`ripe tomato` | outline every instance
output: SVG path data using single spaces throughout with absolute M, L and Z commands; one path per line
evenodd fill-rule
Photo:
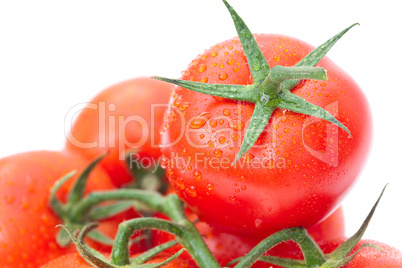
M 41 268 L 91 268 L 94 266 L 89 265 L 79 254 L 75 252 L 76 253 L 70 253 L 59 257 L 51 261 L 46 264 L 41 266 Z M 179 268 L 177 267 L 185 268 L 189 268 L 194 267 L 185 260 L 178 258 L 164 266 L 164 267 L 169 268 Z M 165 255 L 161 255 L 150 260 L 144 264 L 155 264 L 160 263 L 166 260 L 170 256 Z
M 373 268 L 398 268 L 402 267 L 402 252 L 395 248 L 380 242 L 372 240 L 361 240 L 355 247 L 351 253 L 356 252 L 362 244 L 370 244 L 378 247 L 383 251 L 370 247 L 366 247 L 362 248 L 358 254 L 354 258 L 351 262 L 344 266 L 346 268 L 364 268 L 368 267 Z M 342 243 L 346 240 L 345 238 L 323 243 L 322 242 L 320 246 L 325 253 L 330 253 L 338 247 Z
M 205 242 L 220 264 L 224 266 L 233 259 L 243 256 L 261 241 L 258 240 L 250 239 L 250 237 L 242 236 L 221 232 L 215 228 L 213 228 L 204 222 L 197 222 L 196 227 L 204 238 Z M 308 233 L 312 236 L 315 241 L 319 242 L 342 238 L 345 236 L 344 218 L 342 208 L 339 208 L 324 221 L 308 229 Z M 292 253 L 291 257 L 295 256 L 293 252 L 299 251 L 301 257 L 302 254 L 297 245 L 290 241 L 288 242 L 282 243 L 269 252 L 275 254 L 291 251 Z M 154 231 L 152 238 L 155 246 L 173 239 L 173 236 L 161 231 Z M 181 246 L 177 245 L 166 251 L 172 254 L 180 250 Z M 191 256 L 186 252 L 183 252 L 182 257 L 192 261 Z M 192 220 L 196 219 L 195 215 L 190 213 L 188 217 Z M 259 263 L 252 267 L 259 267 L 263 263 Z
M 276 109 L 264 130 L 254 145 L 239 161 L 232 165 L 242 142 L 255 106 L 251 103 L 219 98 L 178 87 L 174 90 L 170 108 L 166 114 L 162 142 L 164 158 L 163 163 L 171 183 L 178 194 L 202 220 L 224 231 L 264 237 L 283 228 L 296 226 L 311 227 L 334 211 L 355 181 L 368 153 L 371 137 L 371 118 L 366 98 L 354 80 L 325 56 L 317 65 L 327 70 L 328 81 L 302 80 L 291 92 L 311 103 L 326 109 L 350 130 L 351 135 L 327 121 L 282 109 Z M 252 81 L 246 57 L 238 37 L 215 45 L 197 57 L 183 73 L 182 80 L 222 84 L 250 85 Z M 313 50 L 312 46 L 302 41 L 283 35 L 260 34 L 254 36 L 264 56 L 271 67 L 276 65 L 293 66 Z
M 138 164 L 146 167 L 156 164 L 161 154 L 158 146 L 160 138 L 159 132 L 163 121 L 163 114 L 169 99 L 171 86 L 167 83 L 150 79 L 145 77 L 141 77 L 122 82 L 112 86 L 102 91 L 89 102 L 76 119 L 67 138 L 66 148 L 80 153 L 92 159 L 108 151 L 109 155 L 102 160 L 100 164 L 107 171 L 116 187 L 132 181 L 132 177 L 125 158 L 130 152 L 134 152 L 131 159 L 133 164 Z
M 371 240 L 360 240 L 349 255 L 354 253 L 364 244 L 370 244 L 378 247 L 383 251 L 370 247 L 363 247 L 351 262 L 341 267 L 344 268 L 385 268 L 383 267 L 392 268 L 398 268 L 402 267 L 402 252 L 395 248 L 380 242 Z M 286 247 L 283 242 L 279 247 L 269 251 L 269 255 L 274 256 L 303 260 L 303 256 L 299 248 L 293 247 Z M 325 254 L 329 254 L 344 242 L 347 240 L 344 236 L 330 241 L 320 241 L 319 245 Z M 279 268 L 279 266 L 273 265 L 263 262 L 258 262 L 252 266 L 255 267 L 266 267 Z
M 54 227 L 63 222 L 55 215 L 48 205 L 49 190 L 53 185 L 55 181 L 73 170 L 77 170 L 77 174 L 83 171 L 88 165 L 90 161 L 75 153 L 64 151 L 33 151 L 9 156 L 0 160 L 0 267 L 36 267 L 71 250 L 71 248 L 61 248 L 56 242 L 55 237 L 59 229 Z M 114 189 L 108 175 L 101 168 L 95 168 L 89 178 L 86 193 L 96 190 Z M 59 189 L 57 195 L 60 200 L 64 201 L 73 182 L 78 176 L 74 176 Z M 118 222 L 110 220 L 103 229 L 110 229 L 112 224 L 117 231 Z

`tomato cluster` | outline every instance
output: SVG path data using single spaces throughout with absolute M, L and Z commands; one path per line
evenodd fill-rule
M 303 235 L 304 241 L 291 236 L 263 250 L 259 259 L 239 267 L 275 267 L 287 261 L 293 264 L 299 261 L 300 267 L 313 267 L 311 259 L 321 264 L 339 260 L 337 267 L 402 267 L 402 252 L 376 241 L 356 241 L 341 259 L 331 259 L 346 239 L 341 203 L 358 176 L 367 157 L 371 138 L 371 116 L 366 98 L 356 81 L 324 55 L 353 25 L 316 48 L 300 40 L 284 35 L 260 34 L 253 35 L 231 6 L 224 0 L 240 36 L 211 46 L 192 61 L 180 80 L 157 77 L 139 77 L 116 84 L 102 91 L 89 102 L 76 119 L 68 136 L 64 150 L 25 152 L 0 159 L 0 267 L 114 267 L 132 265 L 141 258 L 140 264 L 155 265 L 163 263 L 164 267 L 209 267 L 208 258 L 213 261 L 210 267 L 225 266 L 238 257 L 239 264 L 264 243 L 268 245 L 276 235 L 287 230 Z M 304 251 L 306 243 L 313 243 L 318 256 L 312 257 Z M 86 230 L 92 221 L 100 222 L 96 230 Z M 135 233 L 136 228 L 161 229 Z M 75 244 L 64 243 L 68 234 L 72 237 Z M 175 256 L 185 247 L 188 252 Z M 54 228 L 62 223 L 65 229 Z M 360 238 L 365 228 L 355 236 Z M 155 183 L 166 187 L 155 187 Z

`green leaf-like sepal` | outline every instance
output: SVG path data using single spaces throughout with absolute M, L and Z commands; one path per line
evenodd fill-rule
M 271 116 L 271 115 L 275 108 L 263 105 L 260 101 L 256 103 L 255 108 L 248 127 L 245 134 L 241 147 L 239 151 L 233 164 L 239 160 L 255 143 L 258 138 L 265 128 Z
M 282 91 L 278 98 L 269 101 L 268 106 L 280 108 L 289 110 L 303 114 L 310 115 L 318 118 L 323 119 L 336 125 L 344 130 L 351 136 L 349 129 L 345 126 L 338 120 L 326 110 L 316 105 L 311 104 L 302 98 L 288 91 Z
M 250 71 L 255 84 L 259 84 L 268 76 L 270 69 L 269 65 L 263 54 L 260 49 L 254 37 L 248 27 L 234 9 L 230 6 L 226 0 L 223 0 L 224 3 L 231 15 L 234 23 L 241 43 L 243 47 L 243 50 L 246 56 Z
M 312 67 L 316 65 L 342 37 L 345 34 L 352 28 L 357 25 L 360 25 L 357 23 L 355 23 L 345 29 L 333 37 L 328 40 L 324 43 L 317 47 L 296 64 L 295 63 L 295 67 L 300 66 Z M 284 90 L 291 90 L 300 80 L 298 79 L 296 80 L 290 80 L 286 81 L 281 84 L 281 89 Z
M 255 86 L 251 85 L 237 85 L 215 84 L 210 84 L 177 79 L 172 79 L 154 76 L 152 78 L 180 86 L 193 91 L 214 96 L 226 98 L 234 100 L 242 101 L 246 101 L 255 103 L 258 98 L 258 92 Z

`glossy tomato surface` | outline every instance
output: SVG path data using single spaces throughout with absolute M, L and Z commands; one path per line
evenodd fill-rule
M 169 99 L 171 88 L 170 84 L 145 77 L 139 77 L 118 83 L 102 91 L 91 100 L 80 112 L 73 124 L 70 133 L 67 138 L 66 148 L 80 153 L 92 159 L 107 152 L 110 154 L 101 161 L 101 165 L 107 172 L 116 186 L 120 186 L 133 180 L 129 169 L 131 164 L 143 167 L 151 167 L 157 163 L 161 154 L 159 149 L 160 137 L 159 131 L 163 121 L 163 115 Z M 131 152 L 132 154 L 128 165 L 126 158 Z
M 162 142 L 164 158 L 163 163 L 172 185 L 178 194 L 202 220 L 221 230 L 264 237 L 283 228 L 297 226 L 310 227 L 322 220 L 336 209 L 357 178 L 367 157 L 371 139 L 371 116 L 366 98 L 354 80 L 325 56 L 317 65 L 327 70 L 328 81 L 303 80 L 291 91 L 309 102 L 326 109 L 350 130 L 351 135 L 327 121 L 281 109 L 276 109 L 267 125 L 255 144 L 239 161 L 232 165 L 238 152 L 254 108 L 254 104 L 219 98 L 177 87 L 172 94 L 170 101 L 171 106 L 166 114 Z M 235 38 L 215 45 L 198 56 L 183 73 L 183 79 L 197 82 L 246 85 L 252 83 L 248 65 L 239 40 Z M 259 34 L 254 37 L 271 67 L 277 65 L 292 66 L 313 50 L 313 46 L 294 38 L 281 35 Z
M 89 164 L 88 160 L 77 154 L 65 151 L 33 151 L 10 156 L 0 159 L 0 267 L 36 267 L 71 250 L 71 247 L 61 248 L 56 242 L 56 235 L 59 229 L 55 225 L 62 224 L 61 220 L 55 215 L 49 206 L 48 202 L 50 187 L 59 179 L 75 169 L 79 175 Z M 97 190 L 115 189 L 109 177 L 102 169 L 96 167 L 87 182 L 86 193 Z M 70 188 L 77 176 L 74 176 L 61 187 L 57 194 L 60 200 L 65 201 Z M 105 228 L 104 230 L 112 227 L 110 221 Z M 117 229 L 118 222 L 113 222 L 113 226 Z

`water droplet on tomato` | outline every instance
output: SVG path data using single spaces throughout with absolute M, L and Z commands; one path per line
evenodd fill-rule
M 234 64 L 235 60 L 232 58 L 230 58 L 227 62 L 227 64 L 231 65 Z
M 226 139 L 226 137 L 224 136 L 220 136 L 218 140 L 220 144 L 221 144 L 225 143 Z
M 190 123 L 190 128 L 194 129 L 198 129 L 204 126 L 206 122 L 209 118 L 211 114 L 207 112 L 204 112 L 199 115 L 193 118 L 193 119 Z
M 241 185 L 241 189 L 244 191 L 247 190 L 247 186 L 245 185 Z
M 208 77 L 202 77 L 200 80 L 200 82 L 205 83 L 209 82 L 208 81 Z
M 219 77 L 218 75 L 219 80 L 223 80 L 222 81 L 227 79 L 228 78 L 228 74 L 226 72 L 223 72 L 219 73 Z
M 216 127 L 217 125 L 217 120 L 213 119 L 211 119 L 210 122 L 210 126 L 212 127 Z
M 186 192 L 192 197 L 196 197 L 197 196 L 197 192 L 195 187 L 193 186 L 189 186 L 191 187 L 186 188 Z
M 235 134 L 232 134 L 232 140 L 235 141 L 239 139 L 239 135 L 237 133 L 233 133 Z
M 184 182 L 182 178 L 177 178 L 176 182 L 175 183 L 176 187 L 177 187 L 182 190 L 185 188 Z
M 229 198 L 231 201 L 236 201 L 236 197 L 232 195 L 230 195 Z
M 198 181 L 201 180 L 202 176 L 202 175 L 201 171 L 197 170 L 194 170 L 193 175 L 194 180 Z
M 216 157 L 220 157 L 222 154 L 222 150 L 218 149 L 216 149 L 214 150 L 214 154 Z
M 207 185 L 206 186 L 209 191 L 212 191 L 214 188 L 214 184 L 212 183 L 207 183 Z
M 236 131 L 240 131 L 244 129 L 245 125 L 243 121 L 235 119 L 236 120 L 232 120 L 229 124 L 229 127 L 234 130 Z
M 207 142 L 208 147 L 213 148 L 215 145 L 214 141 L 210 140 Z
M 200 64 L 198 67 L 198 70 L 200 73 L 205 71 L 207 68 L 208 67 L 204 64 Z
M 179 104 L 179 108 L 181 111 L 185 111 L 190 105 L 190 103 L 188 102 L 183 102 Z
M 260 219 L 256 219 L 254 222 L 255 227 L 258 227 L 256 228 L 260 227 L 263 221 Z
M 230 116 L 230 114 L 231 114 L 229 109 L 225 109 L 224 108 L 223 113 L 225 116 Z

